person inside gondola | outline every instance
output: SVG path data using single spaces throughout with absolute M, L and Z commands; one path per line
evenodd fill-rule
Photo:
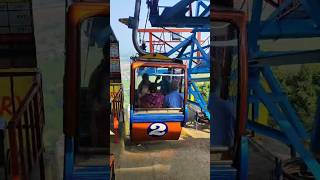
M 149 86 L 151 82 L 149 79 L 149 75 L 146 73 L 145 72 L 142 76 L 142 81 L 139 83 L 138 88 L 136 91 L 137 95 L 135 98 L 138 107 L 141 107 L 141 97 L 142 97 L 147 94 L 149 90 Z
M 170 77 L 168 76 L 162 76 L 162 80 L 158 83 L 159 78 L 160 80 L 160 75 L 159 77 L 158 75 L 155 81 L 155 84 L 158 86 L 160 86 L 160 91 L 163 95 L 167 95 L 170 91 Z
M 137 103 L 138 107 L 141 107 L 142 105 L 141 106 L 142 102 L 142 97 L 149 93 L 150 93 L 149 90 L 149 85 L 147 84 L 145 84 L 141 86 L 141 88 L 140 92 L 139 92 L 137 97 L 136 98 Z
M 146 73 L 145 72 L 142 76 L 142 80 L 139 85 L 138 88 L 138 94 L 140 99 L 144 94 L 146 89 L 148 89 L 150 84 L 151 84 L 150 80 L 149 79 L 149 75 Z
M 157 85 L 155 83 L 151 83 L 148 90 L 147 94 L 144 95 L 140 100 L 141 104 L 141 108 L 159 108 L 163 107 L 164 95 L 162 93 L 158 93 L 157 90 Z
M 171 82 L 171 89 L 170 93 L 165 96 L 164 103 L 164 107 L 167 108 L 181 108 L 183 105 L 184 98 L 182 94 L 180 93 L 179 92 L 179 81 L 175 80 Z

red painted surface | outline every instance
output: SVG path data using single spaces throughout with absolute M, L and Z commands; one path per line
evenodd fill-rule
M 159 136 L 155 137 L 149 136 L 147 131 L 148 127 L 153 123 L 134 123 L 132 124 L 131 135 L 131 140 L 135 142 L 139 142 L 157 140 L 178 140 L 180 136 L 182 128 L 180 122 L 166 122 L 165 124 L 166 124 L 168 129 L 167 133 L 164 136 L 158 137 Z
M 239 54 L 240 62 L 240 87 L 239 85 L 240 91 L 240 102 L 239 106 L 240 106 L 238 111 L 239 113 L 237 121 L 238 121 L 238 128 L 236 133 L 237 141 L 240 141 L 241 136 L 245 133 L 247 117 L 248 116 L 247 111 L 247 96 L 248 90 L 247 92 L 248 82 L 248 70 L 247 43 L 247 30 L 246 26 L 247 18 L 243 12 L 231 10 L 221 10 L 215 9 L 216 8 L 211 8 L 211 22 L 216 21 L 220 21 L 229 22 L 237 27 L 239 31 L 240 45 L 239 43 L 240 50 L 239 48 L 240 56 Z
M 4 116 L 2 115 L 7 114 L 11 116 L 13 115 L 12 107 L 13 103 L 12 105 L 12 100 L 10 96 L 3 96 L 1 97 L 0 98 L 0 116 Z M 18 102 L 18 108 L 22 101 L 22 98 L 19 96 L 15 96 L 15 101 Z

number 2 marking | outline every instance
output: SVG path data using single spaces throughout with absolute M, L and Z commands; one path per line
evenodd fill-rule
M 147 130 L 149 136 L 153 136 L 158 137 L 163 136 L 167 133 L 168 129 L 167 125 L 163 123 L 154 123 L 150 125 Z

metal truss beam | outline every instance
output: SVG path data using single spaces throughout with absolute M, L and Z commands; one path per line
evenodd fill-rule
M 155 27 L 190 27 L 194 28 L 201 27 L 211 28 L 210 27 L 209 13 L 210 5 L 206 5 L 202 0 L 181 0 L 171 7 L 165 7 L 163 11 L 160 16 L 158 6 L 159 6 L 158 2 L 150 4 L 150 16 L 149 20 L 152 26 Z M 196 16 L 186 16 L 187 11 L 191 10 L 190 9 L 190 5 L 195 2 L 197 3 L 196 14 Z M 200 11 L 200 7 L 205 7 L 203 11 Z
M 302 122 L 299 118 L 294 109 L 290 103 L 286 95 L 281 91 L 279 83 L 274 76 L 270 68 L 271 67 L 263 67 L 259 68 L 251 68 L 249 74 L 250 72 L 249 83 L 249 90 L 251 98 L 257 100 L 265 106 L 270 113 L 272 117 L 272 119 L 279 127 L 280 132 L 278 132 L 271 130 L 266 127 L 262 128 L 262 125 L 258 126 L 251 123 L 248 127 L 255 131 L 260 132 L 276 139 L 283 142 L 286 142 L 286 137 L 288 140 L 287 145 L 289 143 L 300 156 L 304 161 L 316 179 L 320 179 L 320 172 L 319 170 L 320 166 L 313 154 L 305 146 L 306 142 L 310 141 L 310 136 L 303 127 Z M 267 93 L 263 87 L 261 83 L 262 76 L 266 81 L 271 90 L 271 93 Z M 253 104 L 253 101 L 249 102 Z M 285 138 L 282 136 L 285 135 Z

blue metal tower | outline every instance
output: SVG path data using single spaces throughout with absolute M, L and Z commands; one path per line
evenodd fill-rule
M 251 18 L 248 25 L 249 57 L 249 90 L 250 94 L 249 99 L 252 109 L 254 115 L 253 119 L 259 116 L 259 105 L 262 104 L 266 107 L 271 116 L 273 121 L 279 126 L 278 130 L 258 123 L 254 121 L 248 121 L 248 128 L 265 135 L 276 139 L 284 143 L 293 147 L 294 151 L 296 151 L 312 173 L 316 179 L 320 179 L 320 165 L 311 151 L 305 146 L 310 140 L 310 135 L 303 126 L 302 121 L 289 101 L 288 97 L 281 88 L 280 84 L 271 70 L 272 66 L 292 64 L 319 63 L 320 49 L 309 50 L 293 51 L 270 51 L 262 50 L 259 46 L 259 42 L 263 40 L 277 40 L 289 38 L 292 39 L 318 37 L 320 36 L 320 15 L 318 11 L 320 7 L 320 2 L 316 0 L 302 0 L 296 1 L 290 0 L 286 0 L 281 3 L 277 3 L 273 1 L 255 0 L 252 5 L 251 14 Z M 272 5 L 268 9 L 269 12 L 267 17 L 263 17 L 264 9 L 268 2 Z M 270 87 L 270 91 L 266 91 L 262 84 L 265 83 Z M 318 138 L 313 137 L 313 142 Z

